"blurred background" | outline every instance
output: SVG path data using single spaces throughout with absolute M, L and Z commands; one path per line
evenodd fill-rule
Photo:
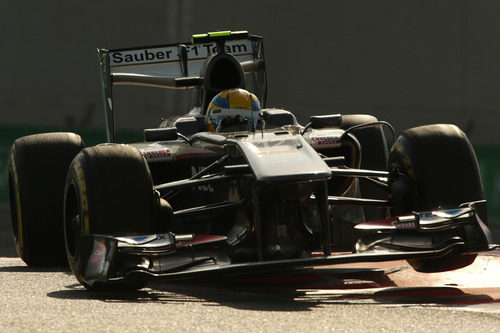
M 500 86 L 500 19 L 500 2 L 496 0 L 341 0 L 319 1 L 282 0 L 270 1 L 259 0 L 247 1 L 224 0 L 204 1 L 187 0 L 139 1 L 128 0 L 86 1 L 68 0 L 24 1 L 0 0 L 0 28 L 2 39 L 0 55 L 0 203 L 7 203 L 7 155 L 14 138 L 27 134 L 57 130 L 73 131 L 82 135 L 88 145 L 105 141 L 104 121 L 96 52 L 97 47 L 116 48 L 165 44 L 188 41 L 191 34 L 220 30 L 244 30 L 264 36 L 269 86 L 267 106 L 282 107 L 294 112 L 303 124 L 312 114 L 345 113 L 368 113 L 390 122 L 399 130 L 428 123 L 454 123 L 466 132 L 476 149 L 489 202 L 490 217 L 500 221 L 500 96 L 497 92 Z M 161 117 L 185 113 L 188 107 L 170 92 L 155 88 L 119 87 L 114 90 L 118 140 L 141 139 L 141 129 L 159 126 Z

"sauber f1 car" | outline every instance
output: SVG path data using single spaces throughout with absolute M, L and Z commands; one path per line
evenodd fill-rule
M 300 125 L 293 114 L 286 110 L 266 107 L 267 86 L 263 39 L 243 31 L 194 35 L 190 42 L 158 46 L 111 50 L 98 49 L 107 134 L 107 143 L 85 148 L 80 137 L 72 133 L 46 133 L 17 138 L 10 151 L 9 168 L 10 197 L 14 238 L 19 256 L 30 266 L 58 265 L 67 261 L 78 281 L 91 290 L 112 287 L 139 288 L 147 278 L 175 279 L 214 275 L 251 274 L 273 270 L 292 270 L 330 264 L 406 259 L 413 268 L 422 272 L 447 271 L 470 265 L 478 252 L 491 249 L 482 184 L 476 156 L 465 134 L 457 126 L 445 124 L 421 126 L 403 131 L 396 138 L 391 125 L 372 116 L 335 114 L 312 116 L 305 126 Z M 126 84 L 190 90 L 193 94 L 192 106 L 185 115 L 164 119 L 158 128 L 144 130 L 144 142 L 121 144 L 115 142 L 113 87 Z M 246 96 L 249 108 L 236 100 Z

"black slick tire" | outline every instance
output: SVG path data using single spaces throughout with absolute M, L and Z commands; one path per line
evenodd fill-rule
M 75 158 L 71 164 L 66 180 L 64 210 L 65 220 L 64 224 L 66 251 L 71 270 L 77 279 L 88 289 L 96 290 L 107 289 L 137 289 L 142 287 L 142 282 L 135 280 L 130 280 L 118 282 L 100 282 L 90 285 L 84 278 L 85 267 L 89 259 L 87 255 L 80 250 L 80 235 L 97 235 L 126 236 L 157 233 L 160 229 L 158 226 L 159 200 L 154 191 L 152 179 L 147 163 L 139 151 L 131 146 L 121 145 L 103 145 L 84 149 Z
M 8 173 L 9 181 L 10 205 L 12 228 L 17 252 L 21 259 L 29 266 L 55 266 L 66 265 L 66 259 L 64 247 L 62 206 L 63 208 L 64 187 L 67 170 L 73 158 L 84 147 L 81 137 L 73 133 L 45 133 L 27 136 L 17 139 L 12 146 L 9 155 Z
M 465 134 L 457 126 L 446 124 L 437 124 L 417 127 L 403 131 L 396 140 L 391 150 L 389 158 L 389 180 L 392 200 L 395 206 L 395 214 L 400 215 L 416 211 L 425 211 L 435 209 L 457 208 L 462 203 L 484 200 L 483 188 L 478 163 L 473 148 Z M 462 255 L 451 253 L 442 258 L 430 259 L 416 259 L 408 261 L 415 270 L 422 272 L 436 272 L 452 270 L 466 266 L 472 263 L 477 255 L 472 254 Z

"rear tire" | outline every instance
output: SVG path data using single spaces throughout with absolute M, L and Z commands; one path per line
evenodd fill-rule
M 461 203 L 483 200 L 484 196 L 478 163 L 472 146 L 464 133 L 455 125 L 440 124 L 417 127 L 402 132 L 394 143 L 389 156 L 389 182 L 391 189 L 392 200 L 396 208 L 394 212 L 398 215 L 409 213 L 413 211 L 425 211 L 440 208 L 457 208 Z M 462 255 L 455 253 L 451 253 L 441 258 L 433 259 L 416 259 L 408 260 L 409 264 L 416 270 L 422 272 L 438 272 L 452 270 L 466 266 L 472 263 L 477 255 L 473 254 Z
M 65 177 L 72 159 L 84 147 L 81 137 L 72 133 L 45 133 L 27 136 L 17 139 L 10 150 L 8 171 L 9 179 L 10 205 L 12 228 L 17 252 L 21 259 L 29 266 L 53 266 L 66 265 L 63 230 L 63 218 L 62 213 Z
M 141 282 L 136 280 L 126 280 L 119 282 L 99 282 L 90 286 L 84 279 L 84 274 L 89 257 L 81 251 L 79 239 L 82 235 L 90 235 L 94 234 L 118 236 L 126 236 L 157 233 L 160 229 L 158 225 L 159 199 L 154 191 L 152 179 L 147 163 L 139 151 L 133 147 L 121 145 L 108 145 L 92 147 L 82 150 L 75 158 L 71 164 L 66 181 L 64 209 L 64 230 L 67 256 L 72 271 L 76 278 L 88 289 L 98 290 L 107 289 L 138 289 L 143 286 Z

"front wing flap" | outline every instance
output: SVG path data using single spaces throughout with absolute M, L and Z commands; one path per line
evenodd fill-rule
M 462 242 L 462 252 L 475 252 L 488 250 L 488 246 L 491 241 L 490 231 L 484 223 L 477 212 L 475 207 L 480 203 L 470 203 L 461 208 L 429 211 L 423 212 L 415 212 L 409 215 L 361 223 L 354 227 L 359 236 L 355 246 L 357 252 L 373 251 L 379 249 L 393 249 L 409 251 L 414 251 L 444 247 L 455 239 Z

